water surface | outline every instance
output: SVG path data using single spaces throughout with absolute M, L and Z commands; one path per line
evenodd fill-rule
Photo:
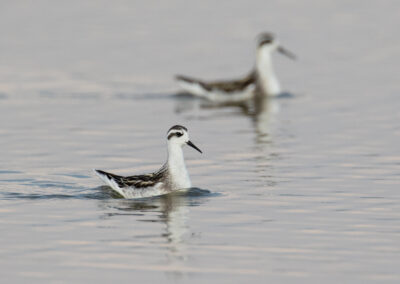
M 400 204 L 399 181 L 400 102 L 398 78 L 400 40 L 394 29 L 399 23 L 397 2 L 330 1 L 255 1 L 251 4 L 243 1 L 187 3 L 174 1 L 163 4 L 99 1 L 54 3 L 50 1 L 28 2 L 3 1 L 0 8 L 0 30 L 3 35 L 0 44 L 0 223 L 0 277 L 8 283 L 104 283 L 123 281 L 181 283 L 241 283 L 248 281 L 279 283 L 358 283 L 377 282 L 398 283 L 400 279 Z M 235 107 L 209 107 L 200 101 L 174 96 L 177 90 L 172 78 L 176 72 L 206 78 L 223 78 L 245 74 L 253 64 L 255 35 L 264 29 L 278 32 L 282 42 L 299 56 L 297 63 L 276 55 L 274 59 L 283 87 L 292 94 L 261 102 L 258 110 Z M 177 123 L 187 126 L 193 141 L 204 151 L 203 156 L 189 148 L 184 149 L 194 189 L 188 192 L 141 200 L 122 200 L 113 195 L 92 172 L 93 167 L 121 174 L 142 173 L 159 169 L 166 159 L 166 130 Z

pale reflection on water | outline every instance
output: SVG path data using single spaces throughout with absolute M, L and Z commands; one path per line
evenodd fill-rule
M 160 235 L 165 241 L 169 252 L 167 256 L 169 263 L 174 266 L 185 261 L 188 257 L 187 246 L 187 240 L 191 238 L 196 238 L 200 232 L 196 232 L 190 229 L 190 208 L 194 206 L 201 206 L 205 204 L 209 198 L 219 196 L 219 193 L 212 193 L 208 190 L 196 188 L 192 188 L 187 191 L 181 191 L 162 196 L 149 198 L 145 198 L 134 200 L 119 199 L 115 200 L 103 199 L 99 202 L 99 206 L 104 209 L 113 209 L 113 213 L 109 213 L 103 216 L 103 218 L 110 218 L 122 216 L 129 216 L 137 214 L 145 214 L 148 212 L 157 213 L 157 215 L 148 217 L 137 221 L 144 222 L 154 222 L 161 223 L 165 226 Z M 112 190 L 106 186 L 99 188 L 107 193 L 113 195 Z
M 241 114 L 249 118 L 253 123 L 254 131 L 256 135 L 256 143 L 267 143 L 272 142 L 271 137 L 273 131 L 274 117 L 280 114 L 280 105 L 279 101 L 282 99 L 294 98 L 294 95 L 287 93 L 283 93 L 276 97 L 268 97 L 261 94 L 257 94 L 251 100 L 240 102 L 230 102 L 218 103 L 194 97 L 189 94 L 179 93 L 175 97 L 176 102 L 175 109 L 176 113 L 185 115 L 189 119 L 194 119 L 198 118 L 203 119 L 211 119 L 216 116 L 221 115 L 214 110 L 223 109 L 233 109 L 237 110 L 236 114 Z M 196 113 L 201 113 L 200 110 L 208 110 L 206 109 L 215 111 L 209 113 L 209 116 L 205 117 L 204 116 L 196 117 Z

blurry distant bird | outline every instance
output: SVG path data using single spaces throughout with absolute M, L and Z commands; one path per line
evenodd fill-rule
M 169 129 L 167 134 L 168 156 L 167 162 L 156 172 L 148 174 L 128 176 L 121 176 L 100 170 L 95 170 L 95 173 L 108 185 L 115 191 L 125 198 L 137 198 L 155 196 L 170 193 L 170 192 L 182 189 L 188 189 L 191 187 L 191 183 L 185 164 L 182 148 L 184 145 L 188 145 L 202 153 L 200 149 L 195 146 L 189 139 L 187 128 L 179 125 L 175 125 Z
M 271 33 L 266 32 L 258 35 L 258 42 L 255 68 L 245 77 L 237 80 L 217 81 L 208 82 L 177 74 L 176 79 L 181 88 L 185 91 L 194 95 L 207 99 L 211 101 L 220 103 L 229 102 L 239 102 L 247 100 L 253 97 L 257 93 L 263 96 L 276 96 L 280 94 L 281 90 L 279 82 L 275 74 L 272 62 L 272 53 L 276 50 L 292 59 L 297 59 L 294 54 L 281 46 L 277 38 Z

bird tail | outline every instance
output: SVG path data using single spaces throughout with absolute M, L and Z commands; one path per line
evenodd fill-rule
M 105 183 L 109 186 L 115 191 L 122 196 L 125 197 L 125 195 L 123 191 L 113 177 L 114 175 L 110 173 L 101 170 L 93 169 L 94 173 Z
M 198 96 L 204 98 L 208 98 L 209 96 L 209 91 L 206 87 L 202 81 L 189 77 L 181 75 L 174 76 L 177 81 L 179 85 L 184 91 L 196 96 Z

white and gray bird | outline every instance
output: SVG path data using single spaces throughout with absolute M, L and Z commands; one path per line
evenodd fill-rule
M 256 55 L 256 61 L 255 68 L 244 77 L 236 80 L 216 81 L 208 82 L 185 76 L 177 75 L 176 79 L 179 85 L 184 91 L 196 96 L 204 98 L 210 101 L 219 103 L 240 102 L 253 98 L 256 93 L 266 96 L 277 96 L 282 92 L 279 82 L 274 70 L 272 62 L 272 55 L 275 50 L 293 59 L 297 58 L 294 54 L 281 46 L 278 39 L 272 33 L 266 32 L 258 35 L 258 43 Z
M 187 128 L 180 125 L 175 125 L 169 129 L 167 135 L 168 155 L 167 162 L 157 171 L 149 174 L 126 176 L 121 176 L 100 170 L 94 170 L 97 175 L 108 185 L 115 191 L 125 198 L 138 198 L 156 196 L 166 194 L 177 190 L 188 189 L 191 187 L 191 181 L 185 164 L 182 147 L 185 145 L 189 145 L 201 153 L 203 152 L 190 141 Z

